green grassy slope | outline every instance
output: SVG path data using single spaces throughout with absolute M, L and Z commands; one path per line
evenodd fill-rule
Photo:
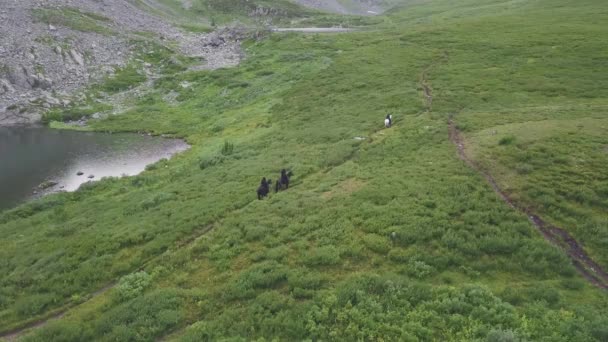
M 454 89 L 454 101 L 462 105 L 462 113 L 458 114 L 458 121 L 470 138 L 470 148 L 482 165 L 494 175 L 505 189 L 526 206 L 541 214 L 551 222 L 570 231 L 604 267 L 608 267 L 608 178 L 605 171 L 608 166 L 608 98 L 605 57 L 608 49 L 602 42 L 608 31 L 605 25 L 598 25 L 595 15 L 602 12 L 594 2 L 582 2 L 574 9 L 567 7 L 568 2 L 560 1 L 551 11 L 541 8 L 530 8 L 539 18 L 532 24 L 523 24 L 519 27 L 506 29 L 505 38 L 514 51 L 522 49 L 522 45 L 535 44 L 525 52 L 511 56 L 511 65 L 498 65 L 494 63 L 496 52 L 493 47 L 483 56 L 487 58 L 486 69 L 475 70 L 475 84 L 481 100 L 492 103 L 501 102 L 503 107 L 497 109 L 484 105 L 469 106 L 469 100 L 457 99 L 459 92 L 470 91 Z M 555 35 L 547 36 L 543 31 L 533 32 L 533 27 L 540 24 L 550 26 Z M 558 24 L 542 17 L 543 12 L 555 17 L 569 17 Z M 488 80 L 493 84 L 499 83 L 505 92 L 488 91 Z M 496 24 L 506 26 L 510 17 L 500 18 Z M 529 32 L 527 42 L 518 42 L 523 32 Z
M 262 22 L 287 22 L 292 19 L 310 16 L 318 12 L 299 6 L 288 0 L 196 0 L 188 1 L 188 5 L 184 7 L 184 1 L 178 0 L 158 0 L 154 1 L 136 0 L 137 5 L 160 15 L 165 16 L 187 23 L 186 28 L 207 27 L 235 22 L 247 23 Z
M 569 225 L 605 266 L 606 255 L 601 246 L 604 194 L 600 172 L 606 161 L 596 147 L 605 145 L 606 83 L 604 7 L 602 1 L 431 1 L 391 12 L 378 31 L 333 35 L 278 34 L 246 46 L 248 58 L 238 69 L 173 73 L 156 82 L 156 91 L 144 97 L 131 112 L 92 124 L 98 130 L 143 130 L 185 137 L 193 149 L 132 178 L 103 180 L 74 193 L 54 195 L 0 214 L 0 330 L 7 330 L 60 308 L 84 302 L 93 292 L 122 277 L 118 285 L 69 311 L 67 315 L 26 337 L 25 341 L 152 340 L 161 338 L 189 341 L 214 340 L 489 340 L 601 341 L 608 339 L 608 296 L 581 278 L 563 252 L 546 242 L 524 216 L 503 203 L 481 176 L 461 162 L 448 138 L 447 119 L 452 114 L 465 135 L 470 152 L 488 169 L 498 171 L 498 178 L 542 213 L 572 220 L 581 217 L 536 200 L 536 192 L 566 208 L 582 208 L 581 216 L 598 222 L 599 232 Z M 259 202 L 254 192 L 262 175 L 274 179 L 283 166 L 296 172 L 291 189 Z M 561 199 L 554 183 L 561 180 L 571 188 L 579 182 L 595 191 L 590 200 Z M 385 131 L 382 121 L 386 111 L 395 115 L 395 126 Z M 163 95 L 170 90 L 179 92 L 177 105 L 163 102 Z M 587 164 L 568 159 L 594 151 Z M 433 104 L 425 100 L 422 82 L 432 90 Z M 235 145 L 233 151 L 222 148 L 226 143 Z M 583 172 L 599 186 L 578 175 Z M 550 162 L 560 156 L 568 162 Z

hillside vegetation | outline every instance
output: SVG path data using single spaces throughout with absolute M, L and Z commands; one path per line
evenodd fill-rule
M 412 3 L 389 12 L 371 29 L 344 34 L 275 34 L 243 43 L 247 57 L 239 67 L 209 71 L 167 70 L 127 113 L 89 122 L 92 129 L 103 131 L 145 131 L 182 137 L 193 146 L 189 151 L 151 166 L 139 176 L 98 181 L 75 192 L 53 195 L 0 214 L 0 331 L 9 331 L 69 309 L 62 317 L 19 337 L 26 341 L 252 340 L 559 341 L 608 341 L 608 294 L 582 277 L 564 251 L 545 240 L 524 213 L 507 205 L 480 174 L 460 159 L 447 131 L 450 118 L 463 134 L 466 153 L 518 203 L 571 233 L 600 266 L 608 268 L 608 107 L 608 27 L 603 23 L 608 10 L 603 0 L 470 0 L 458 1 L 438 0 Z M 294 171 L 290 189 L 258 202 L 255 191 L 262 176 L 275 179 L 283 167 Z M 384 130 L 383 117 L 393 112 L 395 126 Z M 166 101 L 166 94 L 174 92 L 174 101 Z

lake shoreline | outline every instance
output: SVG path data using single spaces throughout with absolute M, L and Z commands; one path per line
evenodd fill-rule
M 8 198 L 0 201 L 0 211 L 8 210 L 25 203 L 55 193 L 77 191 L 81 185 L 97 181 L 107 177 L 135 176 L 146 170 L 147 166 L 164 159 L 168 159 L 191 148 L 185 139 L 147 133 L 88 131 L 65 129 L 56 129 L 41 125 L 20 125 L 8 127 L 0 127 L 0 159 L 11 160 L 13 165 L 6 164 L 0 166 L 0 185 Z

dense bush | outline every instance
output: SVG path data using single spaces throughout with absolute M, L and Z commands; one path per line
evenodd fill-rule
M 500 145 L 510 145 L 514 143 L 516 139 L 514 136 L 508 136 L 501 138 L 498 143 Z
M 332 246 L 321 246 L 323 247 L 314 248 L 307 252 L 307 257 L 302 261 L 307 265 L 312 267 L 317 266 L 335 265 L 340 262 L 340 255 L 339 250 Z
M 17 314 L 21 317 L 27 318 L 28 317 L 34 316 L 45 311 L 48 307 L 55 303 L 59 298 L 53 294 L 49 294 L 39 293 L 41 294 L 36 294 L 26 297 L 20 299 L 16 301 L 15 305 Z
M 220 164 L 224 162 L 225 158 L 223 155 L 221 155 L 215 154 L 217 155 L 206 156 L 200 159 L 199 166 L 201 170 L 203 170 L 211 167 L 215 165 Z
M 149 274 L 144 271 L 134 273 L 130 274 L 121 278 L 114 291 L 116 295 L 116 300 L 121 302 L 135 298 L 142 294 L 145 289 L 151 284 L 152 278 Z
M 485 340 L 487 342 L 516 342 L 520 341 L 520 340 L 515 333 L 511 330 L 492 330 L 487 336 Z
M 93 339 L 93 332 L 79 324 L 71 322 L 59 321 L 51 322 L 43 329 L 38 330 L 33 334 L 25 337 L 22 341 L 27 342 L 47 342 L 51 341 L 72 342 L 79 342 Z
M 96 335 L 102 337 L 102 341 L 118 341 L 151 340 L 175 326 L 182 320 L 182 301 L 177 292 L 170 290 L 158 290 L 124 303 L 117 306 L 103 315 L 94 328 Z
M 391 245 L 388 238 L 381 236 L 372 234 L 368 234 L 364 236 L 363 241 L 366 247 L 377 253 L 384 254 L 388 253 L 391 248 Z
M 488 328 L 497 324 L 512 327 L 516 327 L 516 315 L 513 309 L 496 298 L 483 288 L 470 287 L 460 291 L 444 288 L 425 294 L 421 293 L 418 287 L 407 285 L 401 282 L 379 277 L 365 277 L 349 281 L 341 285 L 337 293 L 327 295 L 317 301 L 307 316 L 307 329 L 311 337 L 317 339 L 362 340 L 373 339 L 391 340 L 442 339 L 474 339 L 484 336 Z M 419 321 L 419 317 L 427 317 L 426 321 Z M 399 307 L 399 313 L 393 311 Z M 480 307 L 487 308 L 480 311 Z
M 234 151 L 234 144 L 228 141 L 225 141 L 220 152 L 221 152 L 222 155 L 226 156 L 231 155 Z
M 275 287 L 284 282 L 288 279 L 288 270 L 285 266 L 280 264 L 275 261 L 266 261 L 252 266 L 241 274 L 235 283 L 231 284 L 229 289 L 226 294 L 230 298 L 249 298 L 255 295 L 257 289 L 267 289 Z

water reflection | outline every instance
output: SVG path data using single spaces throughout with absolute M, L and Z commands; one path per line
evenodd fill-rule
M 13 206 L 29 198 L 40 184 L 46 181 L 53 181 L 59 184 L 53 188 L 69 191 L 76 190 L 81 184 L 90 180 L 87 176 L 94 175 L 94 181 L 109 176 L 134 175 L 140 173 L 147 165 L 187 149 L 188 145 L 180 140 L 123 133 L 115 134 L 54 130 L 43 127 L 0 127 L 0 210 Z M 77 176 L 80 171 L 83 175 Z

